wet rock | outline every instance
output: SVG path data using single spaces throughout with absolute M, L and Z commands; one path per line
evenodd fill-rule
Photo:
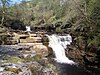
M 16 56 L 13 56 L 8 59 L 3 61 L 6 63 L 16 63 L 14 64 L 18 63 L 22 63 L 23 61 L 24 60 Z
M 14 64 L 10 63 L 6 63 L 2 65 L 3 70 L 0 72 L 0 75 L 32 75 L 30 69 L 26 66 L 28 65 L 22 64 L 24 63 L 20 64 Z
M 68 46 L 68 49 L 66 51 L 66 56 L 71 59 L 78 63 L 83 64 L 84 63 L 83 56 L 85 53 L 84 51 L 80 50 L 75 47 L 71 45 L 72 46 Z
M 87 52 L 83 50 L 80 50 L 81 49 L 71 45 L 71 46 L 68 46 L 68 50 L 66 52 L 67 57 L 69 57 L 71 59 L 80 64 L 85 65 L 87 67 L 89 66 L 89 67 L 92 66 L 92 67 L 97 67 L 100 64 L 98 63 L 98 59 L 96 58 L 97 55 L 96 55 L 96 53 L 93 53 L 93 52 L 87 51 Z M 67 52 L 68 51 L 68 52 Z
M 41 55 L 39 56 L 44 57 L 48 55 L 48 51 L 47 47 L 41 44 L 34 44 L 33 48 L 31 48 L 31 50 L 35 50 L 37 55 Z
M 33 75 L 57 75 L 56 68 L 55 66 L 49 63 L 45 63 L 45 61 L 44 63 L 39 62 L 32 62 L 32 63 L 27 65 L 30 67 L 32 74 Z M 42 60 L 40 61 L 44 62 L 42 61 L 44 60 Z
M 8 58 L 10 56 L 17 56 L 18 54 L 17 55 L 18 50 L 14 48 L 8 47 L 10 46 L 7 47 L 3 45 L 1 46 L 0 47 L 0 54 L 4 56 L 6 55 L 7 56 L 8 54 Z
M 6 60 L 5 58 L 4 61 L 1 66 L 2 69 L 1 70 L 0 75 L 57 75 L 56 68 L 54 65 L 50 64 L 48 60 L 45 56 L 48 56 L 48 50 L 46 46 L 41 43 L 35 43 L 33 44 L 28 44 L 24 45 L 20 44 L 20 47 L 16 46 L 15 45 L 12 49 L 12 47 L 3 49 L 0 50 L 1 51 L 3 52 L 3 50 L 5 54 L 9 56 Z M 9 47 L 8 45 L 7 47 Z M 6 64 L 3 64 L 4 63 Z
M 21 50 L 23 51 L 19 51 L 18 54 L 21 54 L 18 56 L 24 58 L 28 57 L 32 58 L 33 57 L 37 54 L 36 53 L 34 50 L 26 51 L 28 50 Z
M 0 75 L 16 75 L 18 74 L 14 74 L 16 73 L 5 71 L 7 72 L 0 72 Z
M 14 66 L 12 67 L 7 67 L 6 66 L 5 71 L 9 71 L 19 74 L 17 73 L 21 72 L 23 71 L 21 69 Z
M 4 67 L 0 67 L 0 72 L 4 71 L 5 68 Z

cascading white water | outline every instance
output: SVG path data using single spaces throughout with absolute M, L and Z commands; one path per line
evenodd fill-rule
M 26 26 L 26 31 L 29 32 L 31 31 L 30 26 Z
M 68 34 L 67 36 L 59 36 L 54 34 L 50 36 L 48 35 L 47 35 L 49 39 L 49 48 L 50 46 L 53 50 L 55 54 L 56 58 L 55 59 L 57 62 L 71 64 L 75 64 L 75 62 L 73 62 L 73 61 L 68 59 L 65 54 L 65 50 L 67 47 L 67 45 L 70 45 L 72 41 L 72 37 Z

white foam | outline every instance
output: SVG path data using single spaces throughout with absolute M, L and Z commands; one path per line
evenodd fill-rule
M 26 26 L 26 31 L 29 32 L 31 31 L 30 26 Z
M 51 36 L 47 35 L 49 39 L 49 47 L 51 47 L 52 48 L 54 52 L 56 57 L 55 60 L 60 63 L 74 64 L 75 64 L 75 62 L 71 60 L 68 59 L 65 54 L 65 48 L 67 48 L 67 45 L 70 45 L 72 41 L 72 39 L 70 35 L 68 33 L 68 36 L 64 36 L 52 35 Z M 61 41 L 61 39 L 62 39 L 62 40 Z

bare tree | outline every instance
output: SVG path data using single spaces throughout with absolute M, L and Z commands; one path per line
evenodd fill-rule
M 1 7 L 2 11 L 2 17 L 0 26 L 2 27 L 4 23 L 5 16 L 6 12 L 6 6 L 8 6 L 10 2 L 10 0 L 0 0 Z

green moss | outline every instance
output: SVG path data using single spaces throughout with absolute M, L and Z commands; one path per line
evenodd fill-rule
M 27 57 L 22 59 L 25 61 L 23 62 L 28 62 L 36 60 L 35 59 L 31 57 Z
M 3 61 L 6 63 L 14 63 L 15 64 L 23 62 L 23 59 L 20 58 L 15 56 L 13 56 L 7 60 Z
M 0 33 L 2 33 L 6 31 L 6 29 L 1 27 L 0 28 Z
M 64 29 L 62 29 L 59 27 L 57 27 L 56 30 L 56 32 L 61 33 L 65 32 L 64 31 Z

